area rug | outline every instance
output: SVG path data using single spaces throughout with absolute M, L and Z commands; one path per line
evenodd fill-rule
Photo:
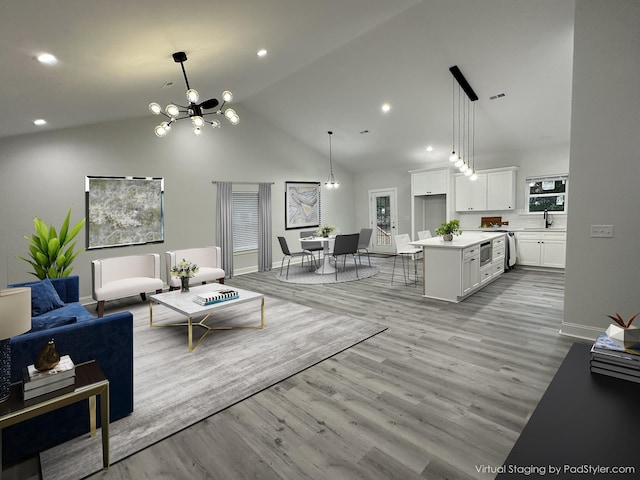
M 343 271 L 342 266 L 338 272 L 337 281 L 335 274 L 318 274 L 311 270 L 303 268 L 298 265 L 294 265 L 290 267 L 287 279 L 286 265 L 281 274 L 279 269 L 276 270 L 276 278 L 281 281 L 290 283 L 309 284 L 326 284 L 346 282 L 360 280 L 371 277 L 379 273 L 379 268 L 366 265 L 358 266 L 356 276 L 356 270 L 354 265 L 347 265 Z
M 192 353 L 188 353 L 186 328 L 149 328 L 148 309 L 142 304 L 131 309 L 134 314 L 134 413 L 110 424 L 110 452 L 111 464 L 121 460 L 175 433 L 383 331 L 386 327 L 342 315 L 338 315 L 268 297 L 265 301 L 265 328 L 261 330 L 224 330 L 210 333 Z M 101 441 L 99 432 L 94 438 L 85 435 L 41 453 L 42 479 L 80 479 L 102 469 Z M 215 321 L 209 320 L 208 325 L 255 325 L 260 323 L 260 302 L 250 302 L 216 312 Z M 154 323 L 172 322 L 184 320 L 178 314 L 158 304 L 153 310 Z

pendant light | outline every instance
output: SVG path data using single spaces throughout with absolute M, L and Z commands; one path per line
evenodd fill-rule
M 339 188 L 339 183 L 335 179 L 333 172 L 332 165 L 332 150 L 331 137 L 333 133 L 332 131 L 328 131 L 329 141 L 329 152 L 330 168 L 330 172 L 327 180 L 324 185 L 329 189 L 335 189 Z

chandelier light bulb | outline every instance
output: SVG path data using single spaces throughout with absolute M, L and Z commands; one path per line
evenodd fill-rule
M 153 114 L 157 115 L 161 113 L 161 107 L 158 103 L 154 102 L 153 102 L 149 104 L 149 109 Z
M 187 98 L 190 103 L 197 103 L 199 99 L 199 93 L 194 89 L 191 89 L 187 90 L 186 95 Z
M 473 172 L 472 169 L 468 168 L 464 171 L 464 174 L 466 177 L 470 177 L 471 176 Z
M 159 125 L 165 130 L 166 134 L 167 133 L 171 130 L 171 124 L 168 122 L 164 122 Z
M 231 102 L 233 99 L 233 95 L 231 91 L 225 90 L 222 94 L 222 98 L 224 102 Z
M 178 117 L 179 113 L 179 109 L 176 105 L 172 104 L 169 104 L 165 109 L 165 111 L 170 117 L 174 118 Z
M 210 122 L 212 123 L 211 124 L 212 128 L 220 128 L 220 122 L 218 120 L 214 120 Z
M 230 120 L 233 117 L 237 116 L 236 112 L 233 109 L 229 108 L 224 112 L 225 117 Z
M 159 125 L 155 127 L 154 132 L 156 136 L 161 137 L 162 137 L 166 136 L 167 132 L 167 130 L 161 125 Z
M 463 161 L 461 157 L 458 157 L 454 164 L 454 165 L 456 168 L 460 168 L 462 166 L 463 162 Z
M 468 169 L 468 165 L 467 167 L 466 163 L 464 163 L 459 167 L 459 171 L 462 173 L 465 173 Z
M 201 133 L 201 128 L 199 127 L 194 126 L 193 128 L 193 132 L 195 136 L 199 136 Z
M 474 171 L 470 177 L 471 182 L 472 181 L 476 181 L 477 180 L 478 176 L 475 171 Z
M 449 162 L 453 163 L 457 160 L 457 156 L 455 152 L 456 151 L 452 151 L 452 152 L 449 157 Z
M 197 116 L 192 116 L 191 118 L 193 126 L 196 127 L 201 128 L 205 123 L 204 119 L 200 116 L 199 116 L 195 115 Z

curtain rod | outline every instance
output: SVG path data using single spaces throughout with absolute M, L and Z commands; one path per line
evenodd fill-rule
M 258 185 L 262 183 L 268 183 L 272 185 L 276 183 L 274 182 L 228 182 L 230 183 L 238 185 Z M 222 183 L 222 181 L 217 181 L 213 180 L 212 183 L 213 184 Z

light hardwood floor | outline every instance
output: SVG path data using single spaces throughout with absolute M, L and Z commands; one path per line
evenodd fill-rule
M 388 330 L 219 413 L 89 478 L 130 479 L 417 479 L 486 479 L 494 476 L 477 472 L 481 465 L 501 466 L 573 341 L 558 334 L 563 312 L 564 273 L 518 267 L 458 305 L 421 298 L 420 289 L 395 282 L 390 286 L 392 258 L 372 258 L 372 263 L 381 269 L 380 275 L 356 282 L 327 285 L 294 285 L 277 281 L 274 272 L 247 274 L 229 280 L 225 283 L 346 315 L 388 325 Z

